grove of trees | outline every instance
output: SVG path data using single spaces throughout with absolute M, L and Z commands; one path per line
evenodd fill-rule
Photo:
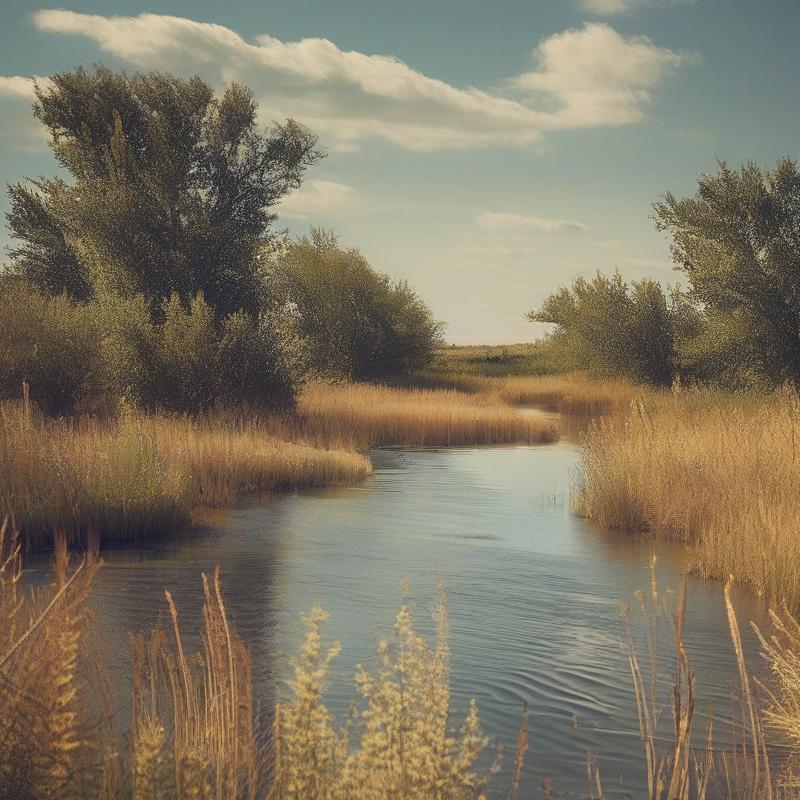
M 653 206 L 656 226 L 670 236 L 676 268 L 686 276 L 688 288 L 666 290 L 650 279 L 627 284 L 618 273 L 610 277 L 598 274 L 591 282 L 581 278 L 551 295 L 529 318 L 556 326 L 548 341 L 556 360 L 571 368 L 625 376 L 656 384 L 667 384 L 676 378 L 715 383 L 730 388 L 800 383 L 800 172 L 795 161 L 786 157 L 772 170 L 763 170 L 751 162 L 736 170 L 721 162 L 715 174 L 701 174 L 695 196 L 679 199 L 670 193 Z
M 219 94 L 198 77 L 185 80 L 163 73 L 123 74 L 101 67 L 54 74 L 46 86 L 37 86 L 33 114 L 48 131 L 52 151 L 65 176 L 30 180 L 9 186 L 8 225 L 14 242 L 0 280 L 0 394 L 17 397 L 25 380 L 36 402 L 56 414 L 122 398 L 145 408 L 198 411 L 217 403 L 249 401 L 265 405 L 291 405 L 299 381 L 312 372 L 342 378 L 378 378 L 425 363 L 440 332 L 423 302 L 407 287 L 375 272 L 357 251 L 341 249 L 332 234 L 314 233 L 296 243 L 281 240 L 274 209 L 285 195 L 299 187 L 305 170 L 321 158 L 314 135 L 293 120 L 260 131 L 253 96 L 247 88 L 233 83 Z

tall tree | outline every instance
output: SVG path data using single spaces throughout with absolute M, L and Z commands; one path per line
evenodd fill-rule
M 218 95 L 198 77 L 186 81 L 164 73 L 120 74 L 101 66 L 87 72 L 81 68 L 53 76 L 48 84 L 37 86 L 33 113 L 49 131 L 52 151 L 71 179 L 44 179 L 10 186 L 9 228 L 19 243 L 11 250 L 12 269 L 49 294 L 65 292 L 79 300 L 109 293 L 125 297 L 143 294 L 157 312 L 175 292 L 186 305 L 199 291 L 218 316 L 243 310 L 256 315 L 264 302 L 258 255 L 275 217 L 274 206 L 288 192 L 298 187 L 305 168 L 319 157 L 313 136 L 291 120 L 264 133 L 258 130 L 256 104 L 249 90 L 233 83 Z
M 704 306 L 715 325 L 715 338 L 729 342 L 726 350 L 732 358 L 739 358 L 744 371 L 756 369 L 764 379 L 774 382 L 785 380 L 800 382 L 800 172 L 794 159 L 785 158 L 772 170 L 763 170 L 750 162 L 737 171 L 720 162 L 716 174 L 701 174 L 695 196 L 681 199 L 669 194 L 654 206 L 656 225 L 671 235 L 673 256 L 678 268 L 688 276 L 694 295 Z

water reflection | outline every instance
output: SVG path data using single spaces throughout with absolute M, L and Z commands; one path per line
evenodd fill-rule
M 124 717 L 131 684 L 127 632 L 149 627 L 164 607 L 163 588 L 171 589 L 187 632 L 198 630 L 201 599 L 199 574 L 220 563 L 228 605 L 240 632 L 253 651 L 256 686 L 266 708 L 286 689 L 291 655 L 303 634 L 298 615 L 318 601 L 331 615 L 326 634 L 342 643 L 328 698 L 333 711 L 342 715 L 355 695 L 352 677 L 356 663 L 372 663 L 378 636 L 389 632 L 401 598 L 401 579 L 412 579 L 419 629 L 432 635 L 431 609 L 437 570 L 443 571 L 449 594 L 454 705 L 462 712 L 472 696 L 476 698 L 486 730 L 513 748 L 523 700 L 530 702 L 530 750 L 521 796 L 532 796 L 544 777 L 562 792 L 584 793 L 586 751 L 597 756 L 611 796 L 642 796 L 642 760 L 619 613 L 619 601 L 648 584 L 652 542 L 604 535 L 569 513 L 570 470 L 576 459 L 576 445 L 565 440 L 555 445 L 426 451 L 376 451 L 374 475 L 362 486 L 300 494 L 264 501 L 244 501 L 230 511 L 214 514 L 205 530 L 165 540 L 142 551 L 110 550 L 92 599 L 101 631 L 116 644 L 110 663 L 117 700 Z M 734 667 L 719 584 L 691 581 L 685 638 L 697 680 L 697 698 L 708 698 L 720 715 L 728 708 Z M 677 586 L 681 564 L 677 553 L 663 548 L 658 552 L 662 587 Z M 763 619 L 763 608 L 743 594 L 738 600 L 742 619 Z M 742 625 L 748 651 L 756 652 L 748 627 Z M 725 724 L 717 725 L 719 736 L 726 737 Z

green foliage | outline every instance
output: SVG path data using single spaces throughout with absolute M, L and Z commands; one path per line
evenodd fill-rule
M 146 302 L 142 295 L 125 299 L 115 297 L 113 302 L 103 304 L 104 350 L 106 368 L 113 392 L 140 406 L 180 411 L 204 411 L 214 405 L 250 403 L 255 405 L 286 406 L 294 400 L 294 378 L 282 354 L 280 334 L 265 320 L 260 320 L 241 310 L 218 322 L 202 294 L 198 294 L 186 305 L 174 293 L 159 310 L 164 323 L 154 324 Z
M 100 66 L 89 73 L 80 68 L 53 76 L 47 86 L 38 86 L 34 114 L 48 130 L 55 157 L 71 176 L 70 184 L 58 178 L 10 186 L 9 227 L 19 243 L 12 251 L 12 269 L 48 294 L 66 292 L 78 300 L 108 294 L 130 297 L 141 294 L 158 305 L 176 293 L 187 303 L 200 292 L 220 318 L 240 310 L 256 315 L 263 305 L 263 286 L 256 256 L 276 215 L 270 210 L 289 191 L 298 187 L 304 169 L 318 158 L 314 137 L 291 121 L 262 134 L 257 130 L 256 107 L 249 89 L 233 84 L 217 97 L 211 87 L 196 77 L 186 81 L 163 73 L 125 75 Z
M 43 295 L 20 282 L 6 281 L 0 289 L 0 398 L 8 399 L 20 397 L 23 380 L 28 382 L 32 398 L 50 414 L 70 413 L 78 403 L 88 407 L 99 394 L 102 369 L 100 354 L 100 337 L 90 309 L 74 304 L 64 295 L 52 297 Z
M 312 229 L 310 235 L 288 243 L 271 257 L 273 284 L 286 309 L 293 314 L 297 330 L 304 342 L 309 369 L 323 376 L 352 379 L 372 379 L 408 372 L 428 364 L 441 337 L 441 324 L 435 321 L 426 305 L 405 281 L 392 282 L 389 277 L 374 270 L 358 250 L 342 248 L 333 233 Z
M 763 170 L 750 162 L 737 171 L 720 162 L 716 175 L 702 174 L 694 197 L 679 199 L 670 194 L 654 206 L 656 226 L 672 235 L 672 252 L 679 269 L 689 277 L 693 295 L 707 312 L 708 327 L 691 349 L 692 358 L 709 361 L 707 372 L 719 372 L 727 382 L 779 383 L 788 380 L 800 382 L 800 175 L 795 160 L 782 159 L 773 170 Z
M 624 375 L 640 381 L 656 384 L 671 383 L 675 366 L 675 309 L 680 305 L 680 292 L 667 299 L 659 283 L 647 279 L 627 284 L 617 272 L 611 278 L 598 273 L 592 281 L 577 278 L 571 287 L 562 287 L 545 300 L 540 309 L 528 315 L 531 320 L 555 325 L 556 329 L 550 339 L 550 345 L 566 369 L 581 369 L 608 375 Z

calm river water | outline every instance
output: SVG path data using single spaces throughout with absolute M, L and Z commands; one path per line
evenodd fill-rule
M 618 604 L 649 584 L 650 544 L 604 534 L 569 513 L 569 491 L 577 453 L 575 444 L 564 441 L 552 445 L 423 451 L 384 450 L 373 453 L 376 473 L 362 485 L 247 502 L 213 516 L 207 529 L 158 542 L 144 550 L 109 552 L 92 596 L 98 623 L 117 649 L 108 656 L 121 720 L 127 719 L 131 675 L 127 632 L 150 627 L 165 607 L 163 589 L 171 589 L 187 632 L 199 625 L 200 573 L 221 566 L 228 607 L 241 634 L 252 649 L 258 693 L 266 707 L 285 694 L 291 656 L 303 635 L 299 615 L 318 602 L 331 614 L 324 632 L 343 646 L 330 681 L 329 706 L 342 714 L 355 695 L 352 676 L 356 663 L 372 664 L 378 636 L 389 633 L 403 594 L 400 582 L 409 577 L 419 629 L 430 632 L 437 569 L 442 571 L 448 591 L 454 705 L 460 715 L 474 696 L 487 732 L 507 745 L 506 774 L 510 768 L 523 701 L 530 703 L 530 745 L 520 797 L 541 797 L 541 780 L 550 779 L 557 796 L 586 796 L 586 752 L 597 758 L 609 795 L 642 797 L 642 757 Z M 691 581 L 685 633 L 699 700 L 709 698 L 723 739 L 735 667 L 718 583 Z M 755 649 L 746 621 L 763 619 L 763 609 L 743 595 L 737 600 L 747 647 L 754 664 Z M 680 563 L 662 548 L 657 565 L 662 588 L 678 587 Z M 672 721 L 668 709 L 662 721 L 666 732 Z

